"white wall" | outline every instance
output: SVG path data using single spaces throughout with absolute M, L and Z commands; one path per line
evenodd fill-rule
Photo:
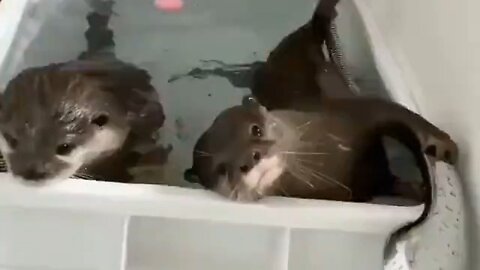
M 472 244 L 478 245 L 477 227 L 480 222 L 480 170 L 477 165 L 480 158 L 480 91 L 480 33 L 478 29 L 480 18 L 477 13 L 480 8 L 480 1 L 476 0 L 400 0 L 354 0 L 372 15 L 374 24 L 378 27 L 378 33 L 384 40 L 386 46 L 392 54 L 394 62 L 400 67 L 400 74 L 406 82 L 406 86 L 424 116 L 451 134 L 459 144 L 461 152 L 459 168 L 468 196 L 468 202 L 476 214 L 472 216 L 469 233 L 477 237 Z

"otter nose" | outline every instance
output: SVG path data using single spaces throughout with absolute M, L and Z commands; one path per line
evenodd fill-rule
M 39 170 L 34 168 L 30 168 L 26 170 L 20 175 L 26 180 L 29 181 L 39 181 L 45 179 L 47 176 L 47 172 L 43 170 Z
M 251 153 L 244 158 L 243 162 L 239 168 L 242 173 L 246 173 L 250 171 L 261 159 L 262 157 L 262 153 L 258 150 L 253 150 Z

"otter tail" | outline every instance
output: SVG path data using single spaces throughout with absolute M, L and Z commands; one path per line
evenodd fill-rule
M 113 13 L 114 0 L 109 0 L 105 1 L 99 0 L 88 0 L 89 4 L 93 11 L 87 14 L 88 28 L 85 33 L 85 37 L 87 42 L 87 50 L 81 53 L 78 57 L 79 60 L 94 59 L 116 59 L 114 50 L 115 44 L 113 31 L 108 28 L 109 21 Z
M 423 186 L 424 192 L 423 197 L 425 207 L 420 217 L 414 221 L 396 230 L 390 237 L 384 250 L 385 259 L 394 254 L 396 241 L 400 239 L 413 228 L 423 223 L 429 216 L 434 198 L 433 188 L 435 184 L 428 164 L 425 155 L 429 156 L 437 161 L 441 161 L 455 165 L 458 158 L 458 151 L 456 143 L 451 139 L 449 135 L 420 115 L 413 112 L 399 104 L 379 99 L 368 98 L 370 99 L 357 99 L 344 103 L 347 107 L 356 109 L 355 114 L 359 115 L 364 114 L 365 116 L 364 123 L 369 127 L 373 127 L 375 135 L 387 136 L 395 139 L 404 145 L 412 152 L 417 166 L 420 170 L 423 180 Z M 355 106 L 354 102 L 362 106 Z

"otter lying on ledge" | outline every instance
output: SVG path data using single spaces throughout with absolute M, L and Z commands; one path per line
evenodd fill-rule
M 453 164 L 457 158 L 457 147 L 455 142 L 445 133 L 420 116 L 395 103 L 378 99 L 364 98 L 332 99 L 315 111 L 277 110 L 269 111 L 254 101 L 227 109 L 220 114 L 198 140 L 194 150 L 192 168 L 186 171 L 186 177 L 233 200 L 254 201 L 266 196 L 281 196 L 363 202 L 371 200 L 384 179 L 378 174 L 377 159 L 365 159 L 365 153 L 380 136 L 389 136 L 398 140 L 420 156 L 422 152 L 435 158 Z

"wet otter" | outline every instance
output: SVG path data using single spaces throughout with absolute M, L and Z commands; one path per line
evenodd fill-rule
M 324 106 L 328 106 L 332 99 L 343 98 L 361 98 L 362 91 L 355 88 L 346 75 L 342 72 L 341 61 L 338 56 L 338 47 L 335 43 L 335 36 L 333 32 L 333 21 L 337 15 L 336 8 L 339 0 L 320 0 L 310 21 L 284 38 L 270 54 L 264 66 L 255 73 L 252 89 L 252 93 L 260 103 L 270 110 L 286 109 L 315 111 Z M 368 169 L 376 165 L 375 174 L 378 179 L 383 179 L 383 189 L 391 190 L 396 185 L 403 182 L 395 175 L 391 171 L 384 143 L 384 136 L 378 136 L 370 138 L 371 142 L 368 149 L 363 152 L 363 161 Z M 408 183 L 406 187 L 398 187 L 398 192 L 407 197 L 415 196 L 418 201 L 419 186 L 414 187 L 414 191 Z M 378 114 L 385 114 L 389 111 L 378 110 Z M 416 158 L 418 163 L 422 156 L 417 154 Z M 424 179 L 428 178 L 424 170 Z M 307 102 L 310 106 L 304 106 Z
M 249 102 L 223 111 L 197 142 L 193 155 L 193 167 L 186 172 L 190 178 L 194 177 L 204 186 L 234 200 L 256 200 L 265 196 L 274 195 L 348 201 L 370 201 L 375 194 L 375 188 L 386 180 L 377 174 L 377 164 L 364 158 L 364 153 L 379 136 L 388 135 L 399 140 L 415 152 L 421 151 L 439 160 L 455 163 L 457 155 L 457 146 L 448 135 L 418 115 L 397 104 L 379 99 L 367 98 L 363 99 L 344 99 L 332 100 L 326 105 L 316 111 L 275 110 L 269 111 L 255 102 Z
M 28 68 L 20 73 L 9 82 L 4 93 L 0 96 L 0 149 L 6 161 L 9 170 L 15 177 L 31 182 L 43 182 L 54 179 L 63 179 L 71 176 L 75 173 L 97 179 L 120 181 L 128 181 L 131 177 L 126 168 L 140 158 L 140 153 L 155 143 L 153 135 L 163 125 L 165 118 L 158 94 L 152 84 L 148 72 L 135 66 L 116 59 L 113 50 L 113 33 L 107 27 L 111 12 L 107 14 L 92 12 L 87 16 L 90 27 L 86 33 L 89 49 L 80 55 L 78 60 L 38 67 Z

